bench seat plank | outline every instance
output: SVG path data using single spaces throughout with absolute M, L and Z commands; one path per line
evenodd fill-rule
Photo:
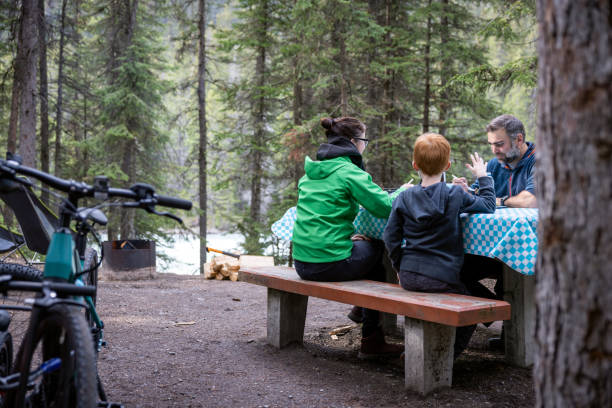
M 368 308 L 450 326 L 464 326 L 484 322 L 503 320 L 509 319 L 511 314 L 510 305 L 506 302 L 453 294 L 412 292 L 402 289 L 399 285 L 387 283 L 365 280 L 338 282 L 318 282 L 301 280 L 293 268 L 267 266 L 269 267 L 241 267 L 238 278 L 242 281 L 296 294 L 316 297 Z

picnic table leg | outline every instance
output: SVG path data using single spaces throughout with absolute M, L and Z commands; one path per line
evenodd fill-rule
M 505 343 L 505 354 L 506 360 L 512 364 L 522 367 L 529 367 L 534 363 L 535 321 L 535 277 L 524 275 L 516 271 L 504 264 L 503 270 L 504 288 L 504 300 L 508 301 L 511 305 L 511 320 L 504 321 Z
M 454 347 L 456 327 L 448 326 L 405 317 L 405 385 L 407 389 L 418 392 L 424 395 L 434 390 L 452 385 L 452 375 Z
M 268 288 L 267 305 L 267 339 L 268 343 L 278 348 L 281 348 L 293 342 L 302 343 L 303 339 L 305 320 L 307 308 L 308 296 L 301 295 Z

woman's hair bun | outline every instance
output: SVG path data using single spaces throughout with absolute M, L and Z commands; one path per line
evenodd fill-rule
M 328 117 L 321 119 L 321 126 L 326 129 L 331 129 L 333 125 L 333 119 Z

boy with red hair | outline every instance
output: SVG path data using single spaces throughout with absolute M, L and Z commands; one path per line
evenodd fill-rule
M 459 215 L 464 212 L 471 213 L 481 212 L 490 213 L 495 212 L 495 195 L 492 177 L 486 176 L 486 165 L 476 152 L 471 156 L 472 164 L 465 165 L 478 180 L 480 187 L 480 196 L 467 193 L 459 186 L 448 186 L 442 181 L 442 175 L 450 166 L 450 143 L 440 134 L 426 133 L 417 138 L 415 143 L 412 166 L 420 173 L 421 183 L 404 191 L 394 200 L 392 210 L 384 234 L 384 241 L 394 268 L 398 273 L 401 286 L 405 289 L 412 291 L 468 294 L 467 290 L 460 280 L 459 275 L 463 262 L 463 249 L 462 234 Z M 458 327 L 454 351 L 456 358 L 467 345 L 475 326 Z

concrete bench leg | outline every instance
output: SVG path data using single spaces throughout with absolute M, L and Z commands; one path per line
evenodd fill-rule
M 299 295 L 270 288 L 268 288 L 267 307 L 267 339 L 268 343 L 278 348 L 281 348 L 293 342 L 302 343 L 303 339 L 305 320 L 307 308 L 308 296 Z
M 436 389 L 452 386 L 453 354 L 456 328 L 435 323 L 405 317 L 405 385 L 407 389 L 418 392 L 424 395 Z
M 522 367 L 529 367 L 534 363 L 535 331 L 535 277 L 521 274 L 504 265 L 503 273 L 504 285 L 504 300 L 508 301 L 511 305 L 511 320 L 504 321 L 505 333 L 505 350 L 506 360 L 510 363 Z

